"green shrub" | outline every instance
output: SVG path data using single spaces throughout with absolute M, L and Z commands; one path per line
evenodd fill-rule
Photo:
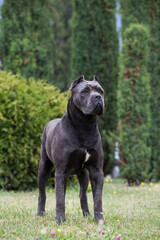
M 41 137 L 45 125 L 50 119 L 61 117 L 66 110 L 67 96 L 63 94 L 53 86 L 51 86 L 46 83 L 41 81 L 37 82 L 33 79 L 27 80 L 21 77 L 4 72 L 0 72 L 0 77 L 0 187 L 8 189 L 29 189 L 35 187 L 37 184 L 37 176 L 38 164 L 40 156 Z
M 150 81 L 149 75 L 147 72 L 148 50 L 149 52 L 148 43 L 149 35 L 148 28 L 142 25 L 138 24 L 133 24 L 125 31 L 124 38 L 123 48 L 122 53 L 120 57 L 120 73 L 118 95 L 118 106 L 120 138 L 120 148 L 121 160 L 123 163 L 122 172 L 122 176 L 126 178 L 128 182 L 133 181 L 137 183 L 143 181 L 147 178 L 147 174 L 148 166 L 151 154 L 151 149 L 149 145 L 150 127 Z

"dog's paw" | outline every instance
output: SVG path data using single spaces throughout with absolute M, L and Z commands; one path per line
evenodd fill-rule
M 64 216 L 56 216 L 55 219 L 56 223 L 60 224 L 65 222 L 66 220 Z
M 106 224 L 104 220 L 105 219 L 99 219 L 98 222 L 99 225 L 105 225 Z
M 45 211 L 43 210 L 38 210 L 37 212 L 37 216 L 43 216 L 45 213 Z
M 83 211 L 83 216 L 86 217 L 90 215 L 90 212 L 88 211 Z

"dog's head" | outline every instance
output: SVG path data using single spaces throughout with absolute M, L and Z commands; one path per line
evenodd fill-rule
M 72 95 L 73 101 L 75 105 L 83 114 L 88 115 L 100 115 L 103 113 L 104 105 L 104 91 L 100 84 L 98 83 L 98 79 L 95 75 L 92 81 L 88 81 L 84 79 L 84 76 L 80 76 L 79 78 L 75 79 L 71 85 L 70 90 L 72 91 Z

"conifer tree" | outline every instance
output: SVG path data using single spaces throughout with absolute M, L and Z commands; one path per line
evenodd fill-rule
M 12 71 L 14 73 L 19 73 L 24 76 L 28 78 L 32 76 L 36 78 L 44 78 L 51 82 L 53 81 L 53 58 L 54 54 L 53 35 L 50 12 L 50 1 L 36 0 L 33 1 L 29 0 L 18 0 L 14 1 L 10 0 L 6 0 L 2 6 L 1 33 L 0 50 L 1 54 L 1 58 L 4 70 L 8 71 Z
M 71 77 L 70 63 L 71 55 L 71 29 L 70 22 L 72 10 L 72 1 L 70 0 L 51 0 L 52 14 L 53 21 L 53 25 L 55 48 L 54 69 L 54 77 L 55 85 L 61 89 L 61 90 L 65 90 L 69 88 L 72 80 Z
M 149 42 L 150 50 L 148 65 L 148 70 L 150 74 L 151 82 L 150 80 L 151 88 L 151 135 L 150 133 L 151 139 L 151 147 L 152 149 L 150 165 L 150 172 L 149 170 L 150 179 L 153 178 L 156 180 L 160 180 L 160 140 L 159 142 L 160 136 L 160 102 L 159 98 L 160 88 L 160 82 L 159 78 L 160 68 L 160 29 L 159 25 L 160 13 L 160 4 L 159 0 L 146 0 L 148 1 L 143 0 L 139 1 L 140 0 L 121 0 L 122 12 L 122 19 L 123 33 L 130 23 L 140 23 L 144 24 L 148 26 L 150 30 L 150 38 Z
M 115 1 L 110 0 L 106 1 L 100 0 L 99 1 L 93 0 L 88 1 L 82 0 L 73 0 L 72 28 L 72 58 L 71 63 L 72 75 L 72 79 L 76 78 L 77 76 L 84 75 L 86 79 L 92 80 L 94 75 L 98 76 L 101 84 L 105 91 L 105 111 L 103 116 L 100 121 L 100 127 L 102 135 L 104 147 L 105 159 L 104 171 L 107 173 L 107 164 L 109 161 L 109 156 L 111 152 L 111 145 L 109 144 L 108 137 L 110 133 L 113 133 L 116 128 L 117 124 L 116 92 L 117 90 L 117 75 L 118 71 L 117 67 L 118 45 L 118 40 L 115 25 Z
M 128 180 L 128 183 L 134 182 L 138 183 L 147 179 L 148 164 L 149 164 L 151 153 L 151 149 L 149 145 L 150 131 L 150 79 L 149 75 L 147 71 L 147 67 L 149 47 L 148 48 L 149 33 L 148 28 L 142 25 L 138 24 L 134 24 L 127 28 L 124 34 L 124 39 L 122 52 L 120 58 L 120 75 L 118 89 L 118 103 L 119 123 L 120 139 L 119 137 L 120 147 L 121 161 L 123 162 L 122 175 L 124 177 Z

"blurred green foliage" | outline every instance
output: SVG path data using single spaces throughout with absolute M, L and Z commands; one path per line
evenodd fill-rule
M 106 1 L 102 0 L 97 1 L 93 0 L 88 1 L 82 0 L 73 0 L 73 11 L 71 24 L 72 28 L 72 54 L 71 65 L 72 77 L 73 79 L 80 75 L 84 75 L 86 79 L 92 80 L 94 75 L 98 76 L 100 80 L 99 81 L 105 91 L 105 108 L 103 116 L 99 120 L 99 124 L 102 136 L 103 141 L 104 157 L 104 170 L 105 174 L 110 173 L 112 164 L 108 163 L 112 160 L 114 160 L 114 148 L 113 144 L 110 144 L 113 133 L 116 129 L 117 123 L 117 101 L 116 97 L 118 72 L 118 39 L 116 31 L 115 22 L 115 1 L 110 0 Z
M 148 65 L 148 70 L 150 75 L 151 95 L 151 130 L 150 134 L 151 142 L 151 148 L 152 148 L 150 164 L 150 173 L 152 173 L 151 178 L 156 180 L 156 181 L 160 180 L 160 140 L 159 142 L 160 136 L 160 101 L 159 97 L 160 89 L 160 82 L 159 78 L 160 72 L 160 26 L 159 22 L 160 16 L 160 0 L 140 0 L 142 1 L 136 0 L 121 0 L 122 12 L 122 19 L 123 33 L 127 27 L 132 23 L 140 23 L 148 26 L 150 30 L 150 36 L 149 43 L 150 51 Z
M 133 182 L 139 183 L 144 180 L 148 179 L 148 168 L 151 154 L 150 139 L 150 130 L 151 126 L 150 117 L 150 97 L 151 93 L 150 86 L 150 77 L 147 71 L 147 68 L 149 48 L 148 44 L 149 38 L 149 32 L 148 28 L 142 25 L 138 24 L 131 24 L 129 28 L 126 29 L 124 36 L 123 49 L 120 58 L 120 73 L 118 91 L 118 102 L 119 124 L 119 133 L 120 153 L 121 157 L 122 169 L 121 175 L 127 179 L 129 184 Z
M 72 11 L 72 0 L 51 0 L 51 6 L 53 23 L 54 39 L 55 46 L 54 65 L 54 84 L 63 91 L 69 88 L 72 80 L 71 77 L 71 68 L 70 64 L 71 52 L 71 29 L 70 22 Z
M 117 109 L 118 59 L 118 41 L 115 24 L 115 1 L 93 0 L 88 1 L 80 0 L 37 0 L 33 1 L 27 0 L 6 0 L 2 6 L 0 24 L 0 57 L 2 61 L 2 68 L 7 71 L 19 74 L 18 76 L 0 72 L 0 145 L 0 160 L 3 164 L 0 168 L 0 184 L 7 188 L 31 188 L 35 183 L 37 175 L 37 162 L 39 158 L 40 140 L 45 123 L 51 119 L 61 116 L 65 110 L 66 102 L 66 97 L 53 87 L 44 83 L 29 79 L 32 77 L 37 80 L 44 79 L 60 88 L 62 91 L 67 89 L 73 79 L 83 74 L 89 80 L 93 79 L 93 75 L 97 75 L 105 92 L 105 114 L 98 120 L 102 137 L 104 152 L 104 174 L 110 173 L 114 164 L 114 153 L 116 137 L 117 120 L 117 110 L 119 116 L 119 123 L 121 147 L 121 159 L 123 163 L 127 163 L 127 167 L 122 167 L 122 175 L 129 180 L 139 181 L 145 178 L 160 180 L 160 102 L 159 98 L 160 88 L 159 74 L 160 70 L 160 29 L 159 25 L 160 13 L 160 0 L 120 0 L 122 16 L 122 29 L 124 44 L 120 60 L 120 71 L 118 96 L 119 100 Z M 141 23 L 148 26 L 150 33 L 149 40 L 147 30 L 139 25 L 125 32 L 131 23 Z M 20 166 L 19 170 L 13 168 L 14 164 Z M 148 52 L 147 41 L 149 41 L 149 57 Z M 136 32 L 142 30 L 143 34 Z M 28 87 L 32 85 L 33 90 Z M 141 106 L 144 101 L 144 108 Z M 26 80 L 20 75 L 30 80 Z M 143 169 L 142 174 L 140 164 Z M 148 136 L 150 131 L 150 140 Z
M 19 73 L 27 78 L 32 77 L 36 79 L 45 79 L 49 82 L 53 82 L 54 71 L 53 67 L 54 51 L 53 31 L 51 19 L 50 0 L 42 1 L 44 0 L 33 0 L 35 1 L 27 0 L 18 0 L 14 1 L 10 0 L 6 0 L 2 6 L 1 15 L 2 15 L 1 24 L 1 31 L 0 46 L 1 58 L 3 65 L 3 69 L 7 71 L 11 71 L 14 73 Z
M 33 79 L 26 80 L 26 79 L 19 76 L 4 72 L 0 72 L 0 77 L 0 148 L 0 187 L 7 189 L 30 189 L 37 186 L 37 178 L 38 164 L 40 156 L 41 137 L 45 124 L 52 119 L 61 117 L 64 113 L 66 109 L 68 97 L 67 98 L 67 93 L 62 93 L 53 86 L 51 86 L 41 80 L 37 82 Z

